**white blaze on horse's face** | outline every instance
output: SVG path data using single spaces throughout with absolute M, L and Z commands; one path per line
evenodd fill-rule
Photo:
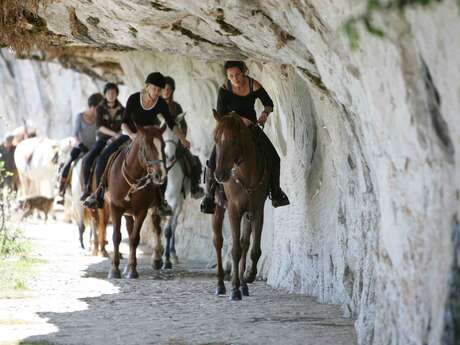
M 161 139 L 159 138 L 153 138 L 153 143 L 155 147 L 158 154 L 158 158 L 161 162 L 161 163 L 154 166 L 155 172 L 153 176 L 154 182 L 156 184 L 163 184 L 165 181 L 167 174 L 164 162 L 164 159 L 162 147 L 163 143 Z

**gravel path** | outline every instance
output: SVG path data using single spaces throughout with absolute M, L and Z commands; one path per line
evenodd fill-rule
M 256 344 L 356 345 L 353 321 L 341 318 L 339 307 L 319 304 L 310 298 L 271 289 L 263 281 L 250 285 L 250 296 L 239 302 L 231 302 L 225 297 L 214 296 L 215 281 L 213 271 L 207 270 L 196 264 L 179 265 L 171 271 L 154 272 L 149 263 L 149 256 L 139 255 L 138 268 L 140 276 L 139 280 L 107 280 L 106 275 L 110 265 L 107 259 L 90 256 L 78 247 L 76 227 L 67 224 L 51 223 L 45 226 L 41 224 L 25 224 L 26 234 L 34 243 L 34 255 L 46 261 L 38 267 L 35 276 L 27 284 L 28 290 L 19 298 L 0 299 L 0 344 L 139 344 L 180 345 L 199 344 L 203 345 Z M 127 247 L 123 246 L 122 253 L 127 254 Z M 126 260 L 122 260 L 120 268 L 124 267 Z M 231 283 L 226 282 L 228 292 Z

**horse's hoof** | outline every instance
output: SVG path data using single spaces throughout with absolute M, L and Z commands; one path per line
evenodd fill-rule
M 154 260 L 153 263 L 153 268 L 156 270 L 160 270 L 162 268 L 163 264 L 162 259 L 158 259 L 160 260 Z
M 170 261 L 166 261 L 164 267 L 164 269 L 172 269 L 172 263 Z
M 226 289 L 224 284 L 220 285 L 219 283 L 218 286 L 217 286 L 215 294 L 218 295 L 225 295 L 226 293 Z
M 172 255 L 171 253 L 171 260 L 174 265 L 180 264 L 179 263 L 179 259 L 177 255 L 173 253 Z
M 251 272 L 251 273 L 245 276 L 245 281 L 248 283 L 252 283 L 256 280 L 257 272 Z
M 119 279 L 121 278 L 121 274 L 119 270 L 120 269 L 111 269 L 111 270 L 108 275 L 108 279 Z
M 247 285 L 243 285 L 245 286 L 241 286 L 243 287 L 241 288 L 243 296 L 249 296 L 249 289 Z
M 232 289 L 230 297 L 230 300 L 234 301 L 238 301 L 242 299 L 241 291 L 238 289 Z
M 99 256 L 101 257 L 105 257 L 105 258 L 109 257 L 109 255 L 106 250 L 103 250 L 99 252 Z
M 130 279 L 135 279 L 139 278 L 139 275 L 136 269 L 130 269 L 132 270 L 127 270 L 129 271 L 125 274 L 125 278 Z

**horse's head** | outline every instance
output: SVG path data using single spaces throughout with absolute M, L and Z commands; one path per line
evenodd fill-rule
M 160 125 L 140 127 L 138 129 L 139 137 L 138 135 L 139 145 L 139 151 L 138 156 L 141 163 L 147 171 L 151 178 L 154 184 L 160 185 L 164 183 L 167 175 L 164 159 L 164 143 L 162 135 L 166 128 L 166 124 L 163 118 Z
M 164 149 L 167 163 L 168 167 L 172 165 L 176 159 L 176 151 L 177 147 L 179 144 L 179 138 L 173 131 L 168 128 L 166 128 L 166 130 L 163 135 L 164 140 L 165 144 L 165 149 Z M 182 120 L 183 120 L 186 114 L 185 112 L 176 116 L 175 122 L 179 127 Z
M 231 170 L 236 162 L 237 164 L 242 155 L 242 140 L 241 136 L 243 131 L 245 130 L 245 126 L 239 115 L 235 113 L 231 113 L 221 117 L 214 109 L 214 116 L 218 123 L 214 132 L 214 140 L 216 148 L 216 161 L 215 178 L 220 184 L 225 182 L 231 177 Z

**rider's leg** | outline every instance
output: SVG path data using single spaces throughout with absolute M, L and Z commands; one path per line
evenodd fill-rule
M 270 197 L 272 201 L 272 205 L 275 207 L 289 205 L 289 199 L 280 187 L 280 158 L 275 148 L 270 140 L 262 130 L 259 130 L 259 134 L 258 139 L 260 141 L 270 165 L 272 172 L 270 179 Z
M 125 142 L 129 140 L 129 136 L 125 135 L 121 135 L 121 136 L 108 145 L 103 149 L 96 162 L 95 173 L 96 183 L 97 189 L 84 201 L 84 206 L 91 208 L 102 208 L 104 199 L 104 186 L 101 182 L 103 174 L 110 156 L 122 146 Z
M 214 197 L 216 186 L 216 182 L 214 177 L 214 173 L 216 162 L 215 163 L 216 150 L 215 145 L 210 158 L 206 163 L 205 174 L 205 196 L 202 201 L 200 206 L 201 212 L 211 214 L 213 214 L 215 209 L 215 204 Z
M 160 195 L 159 212 L 161 216 L 169 216 L 173 214 L 173 211 L 169 204 L 167 202 L 165 198 L 165 194 L 167 187 L 167 179 L 164 184 L 161 186 L 160 191 L 161 191 Z
M 186 175 L 190 177 L 191 187 L 191 194 L 194 199 L 198 199 L 203 197 L 204 191 L 200 186 L 201 172 L 201 168 L 199 173 L 197 170 L 199 170 L 195 168 L 195 159 L 190 150 L 184 148 L 182 161 L 183 160 L 187 170 Z
M 94 161 L 106 145 L 106 140 L 99 139 L 94 145 L 87 155 L 85 157 L 82 163 L 83 175 L 83 184 L 84 188 L 82 197 L 81 198 L 82 201 L 88 197 L 90 193 L 91 171 Z
M 73 147 L 70 153 L 70 157 L 64 165 L 61 171 L 60 179 L 59 184 L 59 196 L 64 197 L 67 184 L 67 177 L 68 177 L 72 162 L 77 159 L 80 154 L 82 150 L 81 150 L 80 146 L 76 146 L 74 147 Z

